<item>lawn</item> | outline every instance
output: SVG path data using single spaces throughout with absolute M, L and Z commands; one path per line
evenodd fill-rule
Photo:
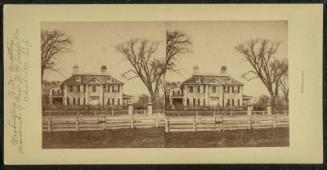
M 43 147 L 48 149 L 53 148 L 165 148 L 192 148 L 215 147 L 285 147 L 289 146 L 289 128 L 278 128 L 251 130 L 236 130 L 220 132 L 177 132 L 165 133 L 163 128 L 150 128 L 148 129 L 124 129 L 108 131 L 91 131 L 69 132 L 43 132 Z

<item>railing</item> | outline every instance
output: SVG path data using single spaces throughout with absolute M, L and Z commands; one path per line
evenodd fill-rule
M 55 111 L 51 110 L 45 111 L 42 112 L 43 116 L 67 116 L 86 115 L 106 115 L 115 116 L 128 115 L 128 109 L 113 109 L 111 110 L 67 110 Z M 148 114 L 148 110 L 133 110 L 133 114 Z M 157 114 L 163 114 L 164 112 L 164 110 L 160 109 L 154 109 L 152 112 L 152 113 Z
M 167 116 L 162 113 L 149 115 L 150 114 L 144 114 L 144 110 L 134 110 L 132 115 L 127 114 L 127 110 L 122 110 L 126 113 L 116 115 L 106 111 L 101 111 L 91 114 L 81 114 L 84 112 L 73 112 L 67 115 L 59 114 L 53 111 L 43 115 L 42 120 L 42 127 L 43 131 L 73 131 L 96 130 L 107 130 L 129 128 L 140 128 L 161 127 L 165 127 L 165 132 L 186 131 L 220 131 L 238 129 L 256 129 L 265 128 L 288 127 L 289 122 L 287 111 L 280 111 L 284 114 L 276 114 L 268 115 L 266 111 L 252 111 L 253 115 L 246 115 L 247 111 L 236 111 L 230 112 L 229 110 L 226 114 L 223 112 L 218 112 L 213 114 L 209 111 L 186 111 L 177 116 Z
M 43 131 L 49 131 L 47 132 L 58 131 L 74 131 L 97 130 L 108 130 L 117 129 L 132 128 L 130 129 L 137 128 L 146 128 L 164 126 L 164 115 L 160 114 L 155 115 L 150 115 L 152 116 L 147 115 L 119 116 L 96 115 L 70 116 L 43 116 L 42 127 Z
M 245 115 L 223 116 L 196 116 L 174 117 L 165 117 L 165 132 L 173 132 L 184 131 L 182 132 L 191 131 L 195 132 L 198 131 L 219 131 L 241 129 L 256 129 L 269 128 L 284 127 L 288 127 L 289 123 L 288 116 L 284 114 L 280 115 L 274 115 Z

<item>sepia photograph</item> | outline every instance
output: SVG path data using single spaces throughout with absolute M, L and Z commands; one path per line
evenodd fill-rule
M 288 23 L 285 19 L 275 21 L 160 21 L 106 22 L 40 22 L 41 81 L 42 93 L 42 149 L 113 148 L 217 148 L 240 147 L 289 147 L 289 122 Z
M 10 165 L 107 164 L 117 165 L 132 164 L 272 164 L 323 163 L 323 45 L 323 4 L 253 4 L 249 5 L 239 4 L 131 4 L 53 5 L 12 5 L 4 6 L 4 84 L 4 164 Z

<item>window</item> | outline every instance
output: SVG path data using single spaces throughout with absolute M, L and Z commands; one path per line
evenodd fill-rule
M 240 106 L 240 99 L 236 100 L 238 101 L 238 106 Z
M 237 92 L 240 93 L 240 86 L 237 86 Z
M 196 105 L 196 100 L 197 99 L 193 98 L 193 105 Z
M 75 98 L 73 98 L 73 103 L 75 106 Z
M 118 88 L 117 92 L 121 91 L 120 90 L 120 86 L 117 86 L 117 90 Z
M 67 105 L 69 105 L 69 101 L 70 103 L 68 96 L 66 100 L 67 100 L 66 103 L 67 101 Z
M 83 98 L 84 102 L 84 105 L 86 105 L 86 100 L 87 99 Z
M 57 90 L 57 94 L 60 94 L 60 90 Z
M 228 86 L 227 89 L 228 89 L 227 91 L 229 94 L 230 90 L 230 86 Z
M 107 105 L 110 105 L 110 98 L 108 98 L 107 103 Z
M 229 92 L 227 90 L 229 89 L 225 86 L 222 88 L 224 88 L 224 92 Z
M 84 92 L 86 92 L 86 85 L 84 85 Z
M 78 103 L 76 103 L 80 105 L 81 103 L 80 102 L 80 98 L 78 98 Z
M 69 92 L 73 92 L 73 86 L 71 84 L 69 87 Z
M 52 94 L 54 94 L 54 90 L 52 90 Z
M 200 86 L 196 87 L 198 88 L 198 93 L 200 93 Z
M 110 92 L 110 86 L 108 84 L 107 89 L 108 87 L 108 92 Z
M 216 86 L 213 86 L 212 89 L 212 93 L 216 93 Z
M 232 99 L 232 106 L 234 106 L 234 99 Z
M 187 106 L 191 105 L 190 104 L 189 98 L 187 98 Z
M 77 87 L 77 91 L 80 92 L 80 86 L 78 85 Z
M 200 99 L 198 99 L 198 104 L 200 107 Z
M 206 90 L 206 86 L 203 86 L 203 91 L 205 94 Z
M 92 86 L 92 92 L 96 92 L 96 86 Z
M 118 98 L 117 104 L 120 105 L 120 99 Z
M 76 79 L 77 82 L 80 82 L 81 81 L 81 77 L 79 76 L 77 76 Z
M 230 104 L 230 100 L 228 98 L 227 100 L 227 106 L 231 105 Z
M 189 92 L 192 93 L 193 91 L 193 86 L 189 86 Z
M 203 106 L 207 105 L 206 104 L 206 100 L 204 98 L 203 100 Z
M 195 81 L 198 82 L 200 82 L 201 81 L 200 77 L 196 77 Z
M 114 101 L 115 101 L 113 97 L 112 100 L 112 105 L 116 104 L 115 103 Z

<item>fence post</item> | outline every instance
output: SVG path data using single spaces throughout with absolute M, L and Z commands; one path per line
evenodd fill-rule
M 248 129 L 252 129 L 252 115 L 249 115 L 248 125 Z
M 152 102 L 148 103 L 148 115 L 152 115 L 152 103 L 150 103 Z
M 167 115 L 165 118 L 165 131 L 168 132 L 169 132 L 169 118 Z
M 49 115 L 48 124 L 48 132 L 51 132 L 52 120 L 51 121 L 52 117 L 50 116 Z
M 131 120 L 130 122 L 131 124 L 131 129 L 135 128 L 134 127 L 134 116 L 132 115 L 130 116 Z
M 249 118 L 249 123 L 248 128 L 251 129 L 252 129 L 252 120 L 253 110 L 253 106 L 250 102 L 247 107 L 247 114 Z
M 104 118 L 103 126 L 103 130 L 107 131 L 107 116 L 105 114 L 103 118 Z
M 193 119 L 193 131 L 196 132 L 196 116 L 194 116 Z
M 128 115 L 131 116 L 133 115 L 133 107 L 132 103 L 129 103 L 128 106 Z
M 156 119 L 156 128 L 158 128 L 159 124 L 159 119 L 157 114 Z
M 272 120 L 273 128 L 276 128 L 276 115 L 272 115 L 271 118 Z
M 79 122 L 78 115 L 76 115 L 76 122 L 75 126 L 76 124 L 76 129 L 74 130 L 79 131 Z
M 247 115 L 250 116 L 252 115 L 253 107 L 252 103 L 251 105 L 250 103 L 247 107 Z
M 272 114 L 272 107 L 270 102 L 268 102 L 267 105 L 267 114 L 270 115 Z
M 224 124 L 223 126 L 224 122 L 222 114 L 221 117 L 221 121 L 220 130 L 223 131 L 224 131 Z

